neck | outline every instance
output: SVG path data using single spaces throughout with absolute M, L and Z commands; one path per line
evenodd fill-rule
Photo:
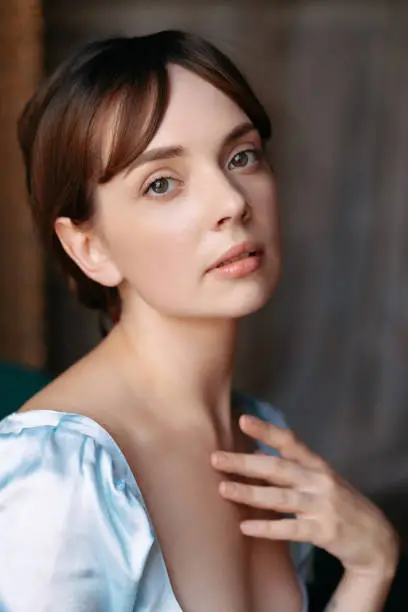
M 193 422 L 209 421 L 227 436 L 231 431 L 231 389 L 237 330 L 237 320 L 221 319 L 174 318 L 162 315 L 151 308 L 142 313 L 138 312 L 136 316 L 124 311 L 120 322 L 112 333 L 119 343 L 121 354 L 127 363 L 128 379 L 133 386 L 142 386 L 148 396 L 157 399 L 158 411 L 164 404 L 171 405 L 171 412 L 166 412 L 174 425 L 177 421 L 187 426 Z

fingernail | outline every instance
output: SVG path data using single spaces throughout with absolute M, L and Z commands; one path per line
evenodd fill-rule
M 218 465 L 222 463 L 223 459 L 225 459 L 225 455 L 222 451 L 218 451 L 214 453 L 212 453 L 211 457 L 211 461 L 213 465 Z
M 226 495 L 233 495 L 236 489 L 235 488 L 234 483 L 224 481 L 220 483 L 219 488 L 221 494 Z
M 219 486 L 219 490 L 221 494 L 226 494 L 228 491 L 228 484 L 225 482 L 221 482 Z
M 246 534 L 256 534 L 260 532 L 260 526 L 255 523 L 251 522 L 247 522 L 245 521 L 240 524 L 241 531 Z
M 255 419 L 252 416 L 248 415 L 242 415 L 240 418 L 240 424 L 244 427 L 253 425 L 255 423 Z

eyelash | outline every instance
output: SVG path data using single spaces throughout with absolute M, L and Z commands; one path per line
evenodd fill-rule
M 230 168 L 231 164 L 236 157 L 243 154 L 253 154 L 255 158 L 255 163 L 250 165 L 254 165 L 261 160 L 263 153 L 261 149 L 255 148 L 248 148 L 239 151 L 230 159 L 227 165 L 227 168 L 232 171 L 241 169 L 240 167 L 234 168 Z M 147 196 L 153 185 L 159 181 L 173 181 L 182 182 L 173 177 L 164 175 L 154 177 L 143 191 L 143 195 Z M 156 193 L 153 197 L 157 198 L 161 198 L 166 196 L 170 192 L 166 191 L 165 193 L 161 194 Z M 245 169 L 247 166 L 242 167 Z
M 254 154 L 255 159 L 255 163 L 261 160 L 262 154 L 262 150 L 257 148 L 248 148 L 239 151 L 232 157 L 227 166 L 229 168 L 233 160 L 238 156 L 244 154 Z
M 183 182 L 171 176 L 165 175 L 160 175 L 152 179 L 147 186 L 143 191 L 143 196 L 148 196 L 150 191 L 154 184 L 160 181 L 175 181 L 179 183 Z M 158 194 L 156 193 L 153 197 L 157 198 L 161 198 L 166 196 L 168 193 L 168 191 L 162 194 Z

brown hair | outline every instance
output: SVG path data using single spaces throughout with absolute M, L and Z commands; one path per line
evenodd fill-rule
M 80 301 L 88 307 L 98 309 L 116 321 L 120 313 L 120 300 L 117 288 L 104 287 L 87 277 L 64 251 L 54 229 L 56 218 L 63 216 L 68 217 L 78 226 L 93 219 L 93 189 L 95 185 L 107 182 L 127 167 L 146 148 L 158 129 L 166 111 L 169 95 L 168 64 L 177 64 L 205 79 L 227 95 L 245 112 L 265 142 L 270 136 L 271 127 L 268 116 L 241 73 L 228 58 L 211 44 L 197 36 L 179 31 L 163 31 L 151 35 L 128 38 L 117 38 L 89 43 L 61 65 L 38 89 L 23 111 L 18 124 L 18 135 L 25 162 L 27 183 L 33 216 L 45 248 L 55 252 L 64 269 L 74 283 Z M 114 113 L 114 133 L 107 159 L 102 158 L 104 131 L 101 126 Z

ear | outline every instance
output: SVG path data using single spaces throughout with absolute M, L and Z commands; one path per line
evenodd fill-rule
M 86 226 L 76 226 L 69 217 L 61 217 L 56 220 L 54 227 L 56 233 L 65 251 L 84 273 L 86 276 L 104 286 L 118 286 L 122 280 L 122 275 L 110 257 L 108 250 L 101 237 L 97 235 L 96 229 Z

